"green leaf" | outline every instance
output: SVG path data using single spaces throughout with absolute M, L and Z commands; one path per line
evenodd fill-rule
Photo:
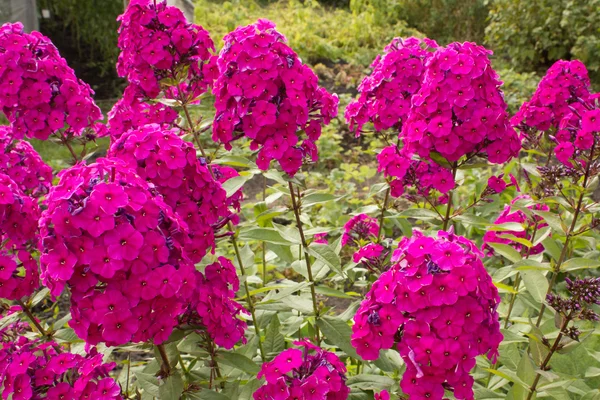
M 231 366 L 249 374 L 254 376 L 260 371 L 260 367 L 253 361 L 241 354 L 233 352 L 219 351 L 217 354 L 218 361 L 223 364 Z
M 281 324 L 276 313 L 272 318 L 270 323 L 266 330 L 265 339 L 263 343 L 263 348 L 266 354 L 272 354 L 276 355 L 283 351 L 285 347 L 285 340 L 284 336 L 280 332 L 280 328 Z
M 521 254 L 509 245 L 500 243 L 496 243 L 488 242 L 487 244 L 494 249 L 494 251 L 506 258 L 514 263 L 520 262 L 522 258 Z
M 223 189 L 225 189 L 227 197 L 229 197 L 236 193 L 240 189 L 242 188 L 245 183 L 254 176 L 251 174 L 246 174 L 244 175 L 236 176 L 225 181 L 222 185 Z
M 546 237 L 546 238 L 542 240 L 542 242 L 544 246 L 545 252 L 547 252 L 553 259 L 557 261 L 560 257 L 561 249 L 557 244 L 557 242 L 551 237 Z
M 159 387 L 159 398 L 162 400 L 179 400 L 183 392 L 183 381 L 181 377 L 178 372 L 174 371 L 174 373 L 163 380 L 163 383 Z
M 564 262 L 561 267 L 561 271 L 571 271 L 590 268 L 596 268 L 600 266 L 600 260 L 596 260 L 584 258 L 573 258 Z
M 489 226 L 488 230 L 497 231 L 510 231 L 521 232 L 525 230 L 523 226 L 523 224 L 515 222 L 505 222 L 507 223 L 496 224 Z
M 523 260 L 516 262 L 512 267 L 518 271 L 526 270 L 550 271 L 552 268 L 549 263 L 543 263 L 530 259 L 523 259 Z
M 352 389 L 372 390 L 378 392 L 384 390 L 388 390 L 395 385 L 396 385 L 396 381 L 386 376 L 367 374 L 360 374 L 348 378 L 346 384 Z
M 334 195 L 327 193 L 312 193 L 302 198 L 301 204 L 303 208 L 306 208 L 314 205 L 331 201 L 337 199 L 338 197 Z
M 244 157 L 239 156 L 227 155 L 228 156 L 223 156 L 211 161 L 217 164 L 233 166 L 238 167 L 243 167 L 253 169 L 257 168 L 256 164 L 248 159 Z
M 192 400 L 230 400 L 230 398 L 222 394 L 209 389 L 203 389 L 199 392 L 193 393 L 186 393 L 186 398 Z
M 546 223 L 556 232 L 562 232 L 564 235 L 566 232 L 564 225 L 560 217 L 553 213 L 548 211 L 532 210 L 532 212 L 539 216 L 543 218 Z
M 331 297 L 350 299 L 353 299 L 354 297 L 347 294 L 338 290 L 334 289 L 324 286 L 316 286 L 316 288 L 315 289 L 317 293 Z
M 147 393 L 151 395 L 156 397 L 160 396 L 159 391 L 159 383 L 157 377 L 151 374 L 144 373 L 140 371 L 134 371 L 134 374 L 137 380 L 138 385 Z
M 435 211 L 427 209 L 419 208 L 410 208 L 403 211 L 398 215 L 408 218 L 429 219 L 439 219 L 439 215 Z
M 359 360 L 362 360 L 356 352 L 350 341 L 352 330 L 347 323 L 338 317 L 324 315 L 316 321 L 318 326 L 324 334 L 327 342 L 338 347 L 349 356 Z
M 241 230 L 238 239 L 245 241 L 251 240 L 264 241 L 268 243 L 279 245 L 289 246 L 295 244 L 288 240 L 284 239 L 278 231 L 274 229 L 270 228 L 253 228 Z
M 324 263 L 339 274 L 343 276 L 345 275 L 341 267 L 341 261 L 339 256 L 333 249 L 330 245 L 326 244 L 316 243 L 312 243 L 308 248 L 308 253 L 317 259 Z
M 547 279 L 540 271 L 532 270 L 528 270 L 526 271 L 521 271 L 521 276 L 524 282 L 526 289 L 538 303 L 543 303 L 549 286 Z

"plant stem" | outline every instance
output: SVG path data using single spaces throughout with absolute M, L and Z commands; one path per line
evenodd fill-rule
M 39 323 L 27 305 L 20 300 L 16 300 L 16 303 L 21 307 L 23 311 L 28 317 L 39 332 L 44 336 L 49 337 L 49 335 Z
M 380 218 L 379 221 L 379 229 L 377 239 L 377 243 L 381 242 L 381 238 L 383 231 L 384 217 L 391 189 L 388 187 L 385 194 L 384 201 L 382 205 Z
M 453 190 L 450 190 L 448 194 L 448 200 L 445 217 L 444 216 L 442 230 L 446 231 L 451 218 L 450 216 L 450 212 L 452 207 L 453 197 Z M 455 162 L 452 167 L 452 172 L 454 182 L 455 181 L 457 169 L 457 163 Z
M 249 310 L 251 314 L 256 333 L 258 337 L 259 341 L 258 341 L 261 359 L 264 363 L 266 360 L 265 355 L 261 340 L 260 329 L 256 316 L 254 305 L 247 280 L 248 279 L 244 279 L 244 286 L 246 293 L 247 301 Z M 242 276 L 246 278 L 246 273 L 237 242 L 235 234 L 231 236 L 231 240 L 236 256 L 240 269 Z M 233 231 L 233 227 L 230 221 L 228 225 L 229 230 Z
M 553 355 L 557 350 L 561 340 L 563 336 L 563 332 L 566 328 L 571 319 L 571 313 L 566 317 L 561 325 L 559 333 L 552 346 L 549 352 L 545 358 L 540 366 L 540 371 L 545 371 Z M 529 389 L 529 393 L 526 400 L 531 400 L 535 392 L 541 377 L 541 374 L 538 372 L 532 384 Z
M 267 243 L 264 241 L 262 241 L 262 256 L 263 278 L 263 286 L 266 286 L 267 282 L 267 270 L 266 259 Z M 266 191 L 267 179 L 265 175 L 263 175 L 262 201 L 265 202 L 266 200 Z
M 79 160 L 74 150 L 66 137 L 65 137 L 63 132 L 59 131 L 60 133 L 60 139 L 65 146 L 67 147 L 71 154 L 75 164 L 79 161 Z
M 162 360 L 161 365 L 161 369 L 163 373 L 167 376 L 171 375 L 171 369 L 169 360 L 165 349 L 164 344 L 161 344 L 156 346 L 158 350 Z
M 321 341 L 320 332 L 317 323 L 319 316 L 319 312 L 317 304 L 315 285 L 314 279 L 312 273 L 312 269 L 309 255 L 308 254 L 308 247 L 304 233 L 302 223 L 300 217 L 300 206 L 294 193 L 294 188 L 292 182 L 288 181 L 289 189 L 293 208 L 303 248 L 306 253 L 304 258 L 306 264 L 308 277 L 309 279 L 314 312 L 315 314 L 315 334 L 317 343 L 319 346 Z
M 560 273 L 560 267 L 565 260 L 567 251 L 570 243 L 570 239 L 574 236 L 573 232 L 575 228 L 581 209 L 585 193 L 585 189 L 589 179 L 594 150 L 594 146 L 591 147 L 589 159 L 587 163 L 584 178 L 582 185 L 582 190 L 579 196 L 571 224 L 566 233 L 565 243 L 553 271 L 553 274 L 547 291 L 546 296 L 551 293 L 556 282 L 558 274 Z M 539 327 L 543 318 L 546 307 L 545 303 L 543 302 L 539 312 L 538 318 L 536 322 L 536 326 Z

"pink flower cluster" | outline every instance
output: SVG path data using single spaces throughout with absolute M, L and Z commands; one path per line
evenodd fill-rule
M 318 153 L 315 143 L 321 134 L 322 124 L 328 124 L 337 114 L 338 98 L 317 85 L 319 80 L 312 70 L 301 62 L 297 55 L 285 42 L 285 37 L 276 31 L 273 22 L 260 20 L 254 24 L 238 28 L 224 37 L 225 45 L 218 58 L 219 76 L 214 85 L 216 116 L 213 129 L 213 140 L 223 142 L 227 149 L 231 149 L 231 142 L 242 136 L 252 139 L 251 150 L 260 149 L 257 158 L 257 165 L 263 170 L 268 169 L 271 161 L 276 159 L 288 175 L 293 176 L 301 167 L 304 159 L 318 160 Z
M 379 225 L 376 219 L 365 214 L 358 214 L 350 219 L 344 226 L 344 230 L 341 241 L 342 246 L 350 245 L 357 247 L 361 245 L 360 241 L 369 241 L 376 238 L 379 232 Z
M 39 277 L 37 263 L 30 253 L 37 249 L 38 239 L 37 221 L 40 215 L 37 201 L 23 193 L 17 184 L 7 175 L 0 173 L 0 241 L 3 245 L 0 251 L 0 298 L 15 300 L 31 295 L 39 286 Z
M 600 105 L 596 102 L 590 99 L 589 103 L 584 105 L 584 108 L 578 111 L 572 106 L 574 111 L 567 114 L 562 120 L 559 125 L 559 129 L 555 136 L 555 138 L 558 143 L 554 150 L 556 157 L 560 162 L 568 167 L 583 166 L 587 164 L 592 156 L 592 149 L 598 149 L 600 146 Z M 589 157 L 583 155 L 588 151 Z M 597 99 L 600 95 L 594 95 Z
M 493 255 L 495 250 L 487 243 L 500 243 L 509 245 L 519 252 L 527 248 L 525 245 L 513 240 L 512 237 L 525 239 L 531 241 L 537 239 L 533 237 L 533 232 L 536 232 L 549 225 L 543 221 L 543 218 L 530 212 L 526 212 L 517 208 L 516 210 L 507 205 L 501 214 L 494 222 L 496 225 L 513 222 L 523 225 L 523 230 L 519 231 L 506 230 L 498 231 L 488 230 L 483 236 L 484 248 L 488 255 Z M 524 202 L 531 203 L 531 198 L 526 195 L 522 195 L 515 198 L 510 202 L 512 206 L 519 205 Z M 532 247 L 527 252 L 528 256 L 538 254 L 544 251 L 544 245 L 540 243 Z M 548 211 L 549 207 L 544 204 L 533 204 L 525 207 L 530 210 Z
M 492 67 L 488 56 L 491 52 L 482 47 L 468 42 L 463 43 L 453 43 L 444 48 L 440 48 L 427 60 L 423 83 L 420 90 L 412 99 L 412 107 L 401 133 L 405 146 L 403 150 L 410 154 L 417 154 L 424 158 L 429 158 L 431 152 L 436 152 L 450 162 L 457 162 L 462 156 L 486 153 L 489 161 L 493 163 L 502 163 L 517 155 L 521 147 L 517 134 L 510 128 L 504 98 L 500 90 L 501 82 Z
M 169 89 L 168 97 L 182 96 L 182 98 L 193 99 L 206 92 L 208 87 L 216 77 L 217 71 L 214 57 L 211 61 L 211 50 L 214 50 L 214 44 L 207 31 L 201 27 L 187 22 L 181 10 L 173 6 L 167 6 L 166 1 L 140 0 L 132 0 L 123 15 L 118 18 L 120 22 L 118 47 L 122 50 L 117 63 L 117 70 L 120 76 L 126 77 L 129 82 L 135 86 L 138 92 L 149 98 L 156 98 L 161 91 L 161 80 L 166 79 L 174 79 L 178 81 L 176 88 Z
M 191 298 L 196 288 L 194 266 L 185 256 L 183 245 L 188 240 L 185 225 L 159 197 L 154 195 L 155 190 L 122 161 L 115 159 L 100 159 L 93 165 L 78 164 L 59 173 L 60 182 L 52 188 L 46 199 L 47 208 L 39 219 L 43 241 L 43 253 L 41 257 L 41 278 L 53 296 L 59 295 L 66 284 L 70 288 L 72 321 L 68 322 L 80 338 L 91 344 L 102 342 L 112 345 L 151 340 L 158 344 L 164 342 L 178 322 L 176 318 L 184 312 L 185 302 Z
M 237 317 L 242 313 L 247 314 L 247 312 L 240 304 L 233 300 L 239 288 L 239 281 L 236 270 L 231 261 L 224 257 L 219 257 L 217 261 L 207 266 L 203 275 L 198 272 L 198 284 L 197 293 L 190 307 L 195 310 L 200 319 L 201 323 L 206 329 L 217 345 L 230 349 L 241 340 L 245 344 L 246 342 L 244 335 L 247 324 Z M 188 320 L 193 321 L 195 314 Z
M 54 341 L 30 340 L 26 335 L 26 324 L 17 323 L 0 331 L 0 391 L 3 399 L 11 398 L 15 400 L 45 399 L 49 400 L 76 399 L 100 399 L 104 400 L 117 399 L 122 399 L 120 387 L 108 374 L 117 366 L 114 362 L 108 364 L 103 362 L 103 355 L 94 348 L 84 355 L 70 353 Z
M 583 104 L 588 101 L 590 94 L 590 81 L 586 67 L 580 60 L 569 61 L 559 60 L 551 66 L 539 84 L 531 100 L 523 104 L 518 112 L 511 120 L 512 125 L 520 129 L 523 134 L 527 134 L 527 130 L 534 129 L 540 131 L 546 131 L 552 128 L 558 128 L 560 123 L 567 114 L 571 113 L 571 107 L 583 111 Z
M 388 391 L 384 390 L 379 393 L 376 393 L 375 396 L 375 400 L 390 400 L 390 396 Z
M 214 175 L 217 180 L 222 184 L 231 179 L 240 176 L 237 170 L 229 166 L 213 164 L 211 167 Z M 240 213 L 241 210 L 241 202 L 244 198 L 243 190 L 241 188 L 227 198 L 227 205 L 233 207 L 233 209 Z M 237 224 L 237 215 L 232 215 L 232 218 L 236 219 Z
M 25 194 L 36 197 L 43 195 L 47 193 L 52 184 L 52 170 L 42 159 L 29 142 L 22 140 L 13 140 L 12 129 L 6 126 L 0 126 L 0 172 L 9 176 L 19 187 Z
M 124 135 L 110 146 L 109 155 L 124 160 L 128 167 L 134 169 L 141 178 L 153 184 L 164 200 L 187 226 L 192 242 L 185 245 L 184 252 L 193 263 L 199 262 L 209 249 L 214 246 L 214 231 L 224 224 L 224 218 L 228 218 L 229 212 L 226 203 L 226 194 L 219 182 L 215 181 L 206 165 L 202 165 L 196 154 L 193 144 L 182 140 L 177 134 L 177 129 L 167 130 L 156 124 L 143 126 Z
M 26 136 L 43 140 L 68 125 L 70 134 L 80 135 L 85 128 L 93 127 L 98 120 L 102 118 L 101 112 L 92 99 L 93 92 L 89 86 L 77 78 L 50 40 L 39 32 L 25 33 L 21 23 L 6 23 L 0 29 L 0 75 L 3 84 L 0 89 L 0 106 L 12 125 L 14 138 L 20 139 Z
M 137 89 L 135 85 L 130 85 L 125 90 L 122 98 L 115 103 L 108 115 L 108 132 L 112 138 L 117 139 L 127 131 L 137 129 L 145 125 L 152 124 L 159 124 L 164 128 L 171 128 L 179 115 L 176 110 L 164 104 L 160 103 L 152 104 L 144 101 Z
M 394 145 L 385 148 L 380 152 L 377 158 L 379 163 L 378 172 L 384 172 L 384 176 L 388 178 L 392 197 L 399 197 L 403 195 L 407 189 L 413 188 L 417 195 L 429 198 L 432 188 L 443 194 L 447 193 L 455 187 L 455 181 L 451 171 L 439 165 L 431 160 L 423 160 L 408 158 L 404 149 L 400 150 Z
M 420 90 L 425 70 L 425 62 L 432 53 L 426 49 L 428 42 L 412 37 L 407 39 L 396 38 L 385 47 L 383 55 L 378 55 L 371 65 L 372 73 L 364 78 L 358 88 L 359 98 L 349 104 L 346 109 L 345 116 L 351 131 L 355 131 L 358 136 L 367 122 L 372 122 L 376 131 L 382 131 L 393 127 L 399 132 L 410 111 L 412 97 Z
M 254 400 L 293 400 L 297 399 L 314 400 L 346 400 L 351 390 L 346 385 L 346 367 L 335 354 L 320 348 L 304 340 L 293 342 L 299 348 L 290 348 L 282 352 L 271 361 L 262 365 L 258 378 L 265 377 L 266 383 L 253 394 Z
M 498 346 L 502 339 L 496 309 L 500 301 L 498 293 L 480 259 L 483 255 L 474 243 L 451 232 L 439 231 L 437 238 L 425 236 L 416 230 L 411 238 L 402 238 L 391 259 L 393 265 L 378 278 L 362 303 L 355 317 L 351 342 L 360 356 L 367 360 L 378 359 L 380 349 L 390 349 L 395 343 L 407 366 L 401 385 L 403 391 L 413 399 L 443 399 L 445 388 L 452 388 L 457 399 L 473 399 L 473 379 L 468 372 L 474 367 L 476 355 L 485 354 L 495 361 Z

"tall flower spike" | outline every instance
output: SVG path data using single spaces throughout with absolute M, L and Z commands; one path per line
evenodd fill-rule
M 74 72 L 49 39 L 38 32 L 24 33 L 22 23 L 6 23 L 0 29 L 0 74 L 3 84 L 0 90 L 0 107 L 7 116 L 13 129 L 13 136 L 17 139 L 27 137 L 45 140 L 51 135 L 67 126 L 70 133 L 76 136 L 81 135 L 86 128 L 101 128 L 97 123 L 103 116 L 92 98 L 93 92 L 89 86 L 75 76 Z
M 486 154 L 489 161 L 493 163 L 502 163 L 517 155 L 521 147 L 517 134 L 510 129 L 504 98 L 500 89 L 501 83 L 492 67 L 488 56 L 492 52 L 470 42 L 449 44 L 446 48 L 440 48 L 426 61 L 426 70 L 421 88 L 413 98 L 412 107 L 401 133 L 408 155 L 416 154 L 427 159 L 431 152 L 436 152 L 450 162 L 455 162 L 465 155 Z
M 206 91 L 216 77 L 217 70 L 210 52 L 214 50 L 214 44 L 207 31 L 200 26 L 187 22 L 182 12 L 176 7 L 167 5 L 165 0 L 132 0 L 123 15 L 118 18 L 120 22 L 118 46 L 122 51 L 118 59 L 117 70 L 120 76 L 126 77 L 129 82 L 136 86 L 136 91 L 151 99 L 158 97 L 161 91 L 161 80 L 166 79 L 176 80 L 178 84 L 174 87 L 167 87 L 166 97 L 173 98 L 180 96 L 191 100 L 196 99 Z
M 337 114 L 338 98 L 319 86 L 317 77 L 310 68 L 303 64 L 296 54 L 285 42 L 285 37 L 275 30 L 275 24 L 266 20 L 260 20 L 254 24 L 238 28 L 224 37 L 225 44 L 218 58 L 219 76 L 214 85 L 216 114 L 213 130 L 213 139 L 224 144 L 227 149 L 232 149 L 231 142 L 243 136 L 251 139 L 251 150 L 258 150 L 257 165 L 263 170 L 267 170 L 272 160 L 277 160 L 284 171 L 291 177 L 300 169 L 304 159 L 316 161 L 318 154 L 315 142 L 320 137 L 323 124 L 328 124 Z
M 401 385 L 403 391 L 411 397 L 441 400 L 444 395 L 444 388 L 451 388 L 457 399 L 473 399 L 473 378 L 469 376 L 477 355 L 487 354 L 492 360 L 496 359 L 498 346 L 502 339 L 496 309 L 500 301 L 497 290 L 481 261 L 482 254 L 475 244 L 465 238 L 448 232 L 439 231 L 437 238 L 424 236 L 419 230 L 410 238 L 403 238 L 391 258 L 392 266 L 377 279 L 363 301 L 355 317 L 351 341 L 360 356 L 368 360 L 377 360 L 381 349 L 390 349 L 395 343 L 407 366 Z
M 185 255 L 184 244 L 190 241 L 186 225 L 156 193 L 155 189 L 119 159 L 99 159 L 96 163 L 89 165 L 78 164 L 59 173 L 59 183 L 51 189 L 46 199 L 47 208 L 43 213 L 40 223 L 43 245 L 41 260 L 41 277 L 53 296 L 58 296 L 66 285 L 70 289 L 72 319 L 69 323 L 79 337 L 91 344 L 103 342 L 112 345 L 152 340 L 157 344 L 164 342 L 178 323 L 178 317 L 184 313 L 187 302 L 194 293 L 196 278 L 194 266 Z

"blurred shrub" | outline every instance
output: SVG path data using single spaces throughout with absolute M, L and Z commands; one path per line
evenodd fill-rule
M 404 20 L 408 25 L 422 32 L 427 36 L 437 41 L 442 45 L 455 41 L 473 41 L 481 44 L 483 42 L 487 20 L 488 10 L 488 0 L 350 0 L 350 7 L 355 13 L 370 9 L 379 16 L 388 21 Z
M 374 58 L 393 37 L 422 36 L 417 30 L 408 27 L 404 21 L 389 23 L 379 18 L 372 9 L 351 13 L 348 9 L 325 8 L 315 0 L 307 0 L 303 3 L 292 0 L 265 4 L 252 0 L 213 1 L 209 0 L 197 0 L 196 5 L 196 22 L 209 31 L 217 46 L 221 47 L 221 38 L 238 26 L 254 22 L 259 18 L 265 18 L 274 21 L 281 32 L 285 34 L 291 45 L 306 62 L 313 65 L 320 62 L 329 66 L 336 62 L 344 62 L 368 66 Z
M 496 69 L 496 70 L 500 77 L 504 82 L 502 89 L 504 93 L 505 99 L 508 105 L 509 113 L 512 114 L 516 113 L 525 101 L 529 101 L 536 89 L 541 77 L 532 72 L 521 73 L 517 72 L 513 69 L 506 68 Z
M 519 71 L 534 71 L 543 72 L 556 60 L 577 58 L 583 61 L 598 81 L 600 69 L 600 0 L 541 0 L 537 1 L 521 0 L 496 0 L 491 2 L 490 22 L 486 32 L 486 39 L 489 46 L 495 50 L 496 54 Z

